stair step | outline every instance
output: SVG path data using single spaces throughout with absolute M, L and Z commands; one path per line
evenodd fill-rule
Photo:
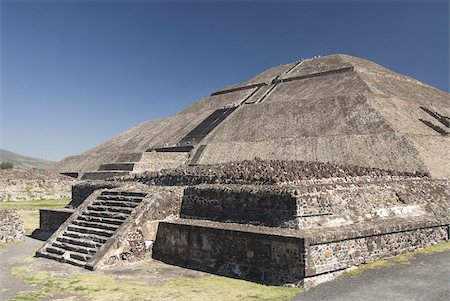
M 75 259 L 69 258 L 71 259 L 65 259 L 61 256 L 46 252 L 47 251 L 40 251 L 35 254 L 39 257 L 41 257 L 54 260 L 61 262 L 65 262 L 73 265 L 81 267 L 85 267 L 86 266 L 86 262 L 84 261 L 80 261 Z
M 88 234 L 92 234 L 100 236 L 109 238 L 110 237 L 114 234 L 114 231 L 105 230 L 95 229 L 87 227 L 76 226 L 74 225 L 69 225 L 67 229 L 70 231 L 75 232 L 83 233 Z
M 46 252 L 50 254 L 54 255 L 54 259 L 59 260 L 57 261 L 67 262 L 72 259 L 74 259 L 78 261 L 85 262 L 89 261 L 91 258 L 91 256 L 86 254 L 75 252 L 58 247 L 54 246 L 51 246 L 46 248 Z M 68 253 L 71 259 L 67 258 L 66 259 L 63 255 L 66 253 Z
M 70 253 L 70 258 L 73 259 L 81 261 L 85 261 L 88 262 L 92 257 L 87 255 L 83 255 L 75 253 Z
M 61 256 L 67 251 L 63 250 L 59 249 L 60 248 L 55 248 L 50 246 L 45 249 L 47 252 L 55 255 Z
M 119 163 L 109 163 L 101 164 L 99 168 L 99 171 L 133 171 L 134 167 L 134 163 L 132 162 L 121 162 Z
M 129 175 L 129 171 L 93 171 L 89 172 L 85 172 L 81 177 L 81 180 L 104 180 L 115 177 Z
M 97 229 L 101 229 L 113 231 L 117 230 L 119 227 L 119 225 L 104 224 L 100 223 L 90 222 L 80 220 L 76 220 L 72 222 L 73 225 L 77 225 L 80 226 L 93 228 Z
M 100 218 L 104 218 L 120 220 L 124 221 L 129 215 L 129 214 L 118 213 L 114 212 L 96 211 L 87 211 L 83 212 L 84 217 L 85 216 L 96 217 Z
M 90 216 L 86 215 L 84 213 L 78 217 L 78 220 L 81 220 L 89 222 L 103 223 L 108 224 L 117 225 L 121 225 L 124 221 L 124 219 L 105 218 L 99 217 Z
M 97 200 L 93 202 L 92 205 L 97 206 L 106 206 L 121 207 L 125 207 L 134 208 L 138 206 L 140 204 L 135 202 L 121 201 L 111 201 Z
M 96 198 L 98 199 L 95 200 L 110 201 L 122 202 L 127 202 L 140 203 L 141 202 L 143 198 L 139 197 L 134 197 L 115 195 L 102 195 Z
M 115 196 L 119 195 L 121 196 L 138 197 L 142 198 L 144 197 L 148 194 L 147 193 L 139 192 L 119 191 L 113 191 L 107 190 L 109 191 L 104 191 L 103 190 L 102 195 L 108 195 Z
M 143 153 L 121 153 L 116 161 L 117 162 L 137 162 L 141 160 L 142 154 Z
M 62 237 L 57 237 L 57 241 L 62 243 L 66 243 L 70 244 L 75 245 L 86 247 L 96 249 L 100 248 L 103 244 L 102 243 L 94 242 L 93 242 L 89 240 L 82 240 L 76 239 L 69 237 L 67 237 L 63 235 Z
M 84 247 L 78 245 L 74 245 L 66 243 L 57 242 L 53 242 L 50 247 L 62 249 L 64 250 L 73 252 L 78 253 L 92 255 L 96 253 L 98 251 L 97 250 L 92 248 Z
M 51 259 L 58 261 L 62 261 L 63 258 L 59 255 L 51 253 L 46 250 L 41 250 L 37 252 L 36 251 L 36 256 L 39 257 L 41 257 Z
M 68 237 L 77 239 L 82 240 L 89 240 L 94 243 L 104 244 L 107 240 L 105 237 L 92 234 L 88 234 L 76 232 L 66 231 L 63 233 L 63 237 Z
M 121 207 L 105 206 L 99 206 L 91 205 L 86 208 L 90 211 L 103 212 L 116 212 L 129 214 L 134 210 L 132 209 L 125 208 Z

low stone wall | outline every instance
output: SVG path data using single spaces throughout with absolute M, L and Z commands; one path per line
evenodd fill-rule
M 6 243 L 18 241 L 22 240 L 24 237 L 24 226 L 22 217 L 15 210 L 7 209 L 0 209 L 0 243 Z
M 72 214 L 76 210 L 72 209 L 65 208 L 63 209 L 40 209 L 40 225 L 38 229 L 34 230 L 31 236 L 34 238 L 41 240 L 46 240 L 66 221 Z
M 67 205 L 72 208 L 76 208 L 82 204 L 86 198 L 96 190 L 103 189 L 108 189 L 115 188 L 121 186 L 121 184 L 115 182 L 95 181 L 91 181 L 87 182 L 81 182 L 73 185 L 72 190 L 72 201 Z
M 235 222 L 257 224 L 269 226 L 284 226 L 290 221 L 295 219 L 297 212 L 297 201 L 295 197 L 290 194 L 290 191 L 272 186 L 268 187 L 240 186 L 206 185 L 205 186 L 189 187 L 185 189 L 181 209 L 181 217 L 190 218 L 198 218 L 219 221 L 230 221 Z
M 158 229 L 157 240 L 153 252 L 153 258 L 172 264 L 180 265 L 186 267 L 227 276 L 270 284 L 299 283 L 304 277 L 305 261 L 304 238 L 271 235 L 266 233 L 247 232 L 209 227 L 202 227 L 195 225 L 161 222 Z
M 71 186 L 75 182 L 72 178 L 58 174 L 58 173 L 46 170 L 25 169 L 13 168 L 15 169 L 0 170 L 0 202 L 5 201 L 16 202 L 39 199 L 56 199 L 69 198 Z
M 325 243 L 306 246 L 308 255 L 307 260 L 306 276 L 316 276 L 316 275 L 339 270 L 384 258 L 392 257 L 438 243 L 449 241 L 449 225 L 435 227 L 414 229 L 391 233 L 381 233 L 368 236 Z

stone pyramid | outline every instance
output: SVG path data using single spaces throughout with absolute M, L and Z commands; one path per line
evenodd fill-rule
M 164 119 L 145 122 L 79 155 L 66 158 L 57 165 L 58 171 L 86 178 L 105 178 L 116 175 L 176 167 L 184 164 L 199 165 L 232 162 L 256 158 L 267 159 L 315 161 L 344 165 L 365 166 L 399 171 L 428 173 L 433 178 L 450 179 L 450 145 L 448 136 L 450 123 L 450 94 L 437 89 L 407 76 L 396 73 L 370 61 L 346 55 L 338 54 L 304 60 L 271 68 L 246 82 L 225 87 L 200 100 L 176 115 Z

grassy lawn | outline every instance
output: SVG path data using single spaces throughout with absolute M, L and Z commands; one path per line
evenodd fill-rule
M 181 300 L 215 300 L 220 301 L 233 300 L 250 301 L 254 300 L 279 301 L 288 301 L 303 290 L 298 288 L 267 286 L 241 280 L 208 275 L 194 278 L 180 276 L 176 279 L 172 279 L 160 285 L 144 285 L 140 280 L 150 277 L 158 271 L 164 269 L 164 264 L 152 261 L 135 265 L 133 276 L 129 274 L 122 275 L 116 273 L 112 274 L 105 271 L 70 273 L 62 275 L 32 265 L 37 262 L 33 258 L 31 265 L 14 267 L 10 273 L 32 286 L 34 290 L 20 293 L 10 300 L 16 301 L 23 300 L 122 300 L 153 300 L 158 301 Z M 386 260 L 381 260 L 360 266 L 357 270 L 345 273 L 349 276 L 354 277 L 370 269 L 379 268 L 395 264 L 407 264 L 416 256 L 422 254 L 428 254 L 450 250 L 450 243 L 446 242 L 408 253 Z
M 67 198 L 68 199 L 64 199 L 48 200 L 50 199 L 42 200 L 35 200 L 16 202 L 0 202 L 0 209 L 17 209 L 19 214 L 21 215 L 24 221 L 24 226 L 26 234 L 31 234 L 31 232 L 39 226 L 39 209 L 49 209 L 64 208 L 71 200 Z
M 112 300 L 156 300 L 161 301 L 184 300 L 188 301 L 197 300 L 207 300 L 230 301 L 241 300 L 249 301 L 253 300 L 270 301 L 287 301 L 292 299 L 301 289 L 260 285 L 246 281 L 214 276 L 207 276 L 195 279 L 183 278 L 171 280 L 161 286 L 149 286 L 136 282 L 132 276 L 115 276 L 97 272 L 64 278 L 56 278 L 47 272 L 37 272 L 27 267 L 17 267 L 12 270 L 13 274 L 31 285 L 40 287 L 38 290 L 17 295 L 13 300 L 51 300 L 55 299 L 62 300 L 91 300 L 95 301 Z

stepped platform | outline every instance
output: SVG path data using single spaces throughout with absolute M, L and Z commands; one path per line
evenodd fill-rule
M 96 171 L 86 172 L 81 176 L 81 180 L 104 180 L 116 177 L 126 176 L 130 174 L 128 171 L 110 170 L 106 171 Z
M 266 284 L 303 286 L 305 279 L 340 270 L 379 259 L 397 255 L 437 243 L 448 241 L 449 225 L 447 220 L 436 221 L 408 222 L 395 220 L 348 226 L 338 229 L 321 230 L 319 235 L 315 230 L 297 230 L 190 219 L 181 219 L 174 221 L 160 222 L 157 238 L 153 251 L 153 257 L 167 263 L 235 278 L 239 278 Z

